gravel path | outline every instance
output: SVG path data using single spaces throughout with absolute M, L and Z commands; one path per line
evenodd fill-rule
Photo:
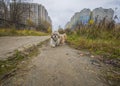
M 13 52 L 13 51 L 23 47 L 26 47 L 31 45 L 35 45 L 39 43 L 40 42 L 44 41 L 50 37 L 48 36 L 22 36 L 18 37 L 0 37 L 0 60 L 3 60 L 9 57 Z
M 96 62 L 96 65 L 92 62 L 94 59 L 86 55 L 90 53 L 85 52 L 79 51 L 69 47 L 70 46 L 65 45 L 54 48 L 51 48 L 48 44 L 46 45 L 45 45 L 41 48 L 40 49 L 41 53 L 37 56 L 31 59 L 28 65 L 20 70 L 12 77 L 8 79 L 4 82 L 2 86 L 107 86 L 100 78 L 99 76 L 101 68 L 102 65 L 98 62 Z

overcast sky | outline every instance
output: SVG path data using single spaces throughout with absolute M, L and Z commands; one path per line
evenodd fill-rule
M 44 5 L 48 12 L 48 13 L 52 20 L 53 25 L 53 29 L 57 29 L 59 25 L 64 28 L 65 25 L 70 19 L 74 14 L 75 12 L 79 12 L 84 8 L 90 8 L 92 10 L 95 8 L 100 7 L 107 8 L 111 8 L 115 9 L 116 7 L 118 8 L 117 12 L 118 10 L 120 15 L 120 0 L 32 0 L 36 3 L 39 3 L 43 5 Z

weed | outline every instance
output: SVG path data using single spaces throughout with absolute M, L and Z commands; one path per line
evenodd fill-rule
M 49 33 L 39 32 L 41 31 L 29 30 L 17 30 L 13 28 L 8 28 L 10 29 L 0 29 L 0 36 L 42 36 L 49 35 Z

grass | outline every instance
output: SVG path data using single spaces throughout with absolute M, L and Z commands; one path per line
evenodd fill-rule
M 0 36 L 43 36 L 50 35 L 48 33 L 40 32 L 41 31 L 29 30 L 21 30 L 9 29 L 11 28 L 8 29 L 0 28 Z
M 17 68 L 17 65 L 21 62 L 27 59 L 29 58 L 27 57 L 30 57 L 38 55 L 38 51 L 39 51 L 37 46 L 32 46 L 30 47 L 23 52 L 21 52 L 17 50 L 15 51 L 14 55 L 10 57 L 6 60 L 1 60 L 0 63 L 0 80 L 6 78 L 6 75 L 8 75 Z
M 120 75 L 113 72 L 114 71 L 110 71 L 106 73 L 103 73 L 106 75 L 104 75 L 106 79 L 107 80 L 109 80 L 106 82 L 109 82 L 109 86 L 119 86 L 120 84 Z M 113 70 L 113 69 L 112 68 L 112 70 Z M 120 71 L 120 70 L 119 69 L 119 71 Z M 110 81 L 111 81 L 111 82 L 110 83 Z
M 19 64 L 23 61 L 26 61 L 30 59 L 30 57 L 36 56 L 40 53 L 39 48 L 41 48 L 43 44 L 47 44 L 49 40 L 50 39 L 46 40 L 42 42 L 41 42 L 37 45 L 36 46 L 34 45 L 28 48 L 23 51 L 20 51 L 16 50 L 13 56 L 10 57 L 6 60 L 1 61 L 0 59 L 0 80 L 3 80 L 9 77 L 8 76 L 9 74 L 10 76 L 12 72 L 17 69 Z M 26 66 L 25 64 L 24 66 Z
M 110 58 L 120 58 L 120 40 L 118 39 L 120 39 L 119 35 L 120 36 L 119 32 L 115 32 L 117 33 L 111 31 L 103 30 L 105 31 L 98 30 L 100 31 L 96 30 L 95 32 L 95 29 L 87 29 L 82 30 L 78 32 L 78 31 L 75 33 L 69 34 L 68 37 L 67 42 L 74 47 L 78 49 L 85 49 L 95 53 L 96 54 L 103 55 L 106 59 L 107 57 Z
M 24 58 L 26 57 L 19 52 L 17 50 L 13 57 L 7 60 L 1 61 L 0 62 L 0 79 L 4 77 L 5 75 L 6 74 L 10 72 L 11 71 L 16 68 L 17 64 Z

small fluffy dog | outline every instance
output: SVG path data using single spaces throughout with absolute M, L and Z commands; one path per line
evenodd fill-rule
M 65 44 L 65 43 L 67 36 L 64 32 L 64 34 L 58 34 L 60 33 L 56 31 L 52 33 L 50 43 L 51 47 L 55 47 L 60 45 L 61 44 Z
M 50 43 L 51 47 L 55 47 L 59 45 L 60 41 L 60 36 L 59 32 L 56 31 L 52 33 Z

